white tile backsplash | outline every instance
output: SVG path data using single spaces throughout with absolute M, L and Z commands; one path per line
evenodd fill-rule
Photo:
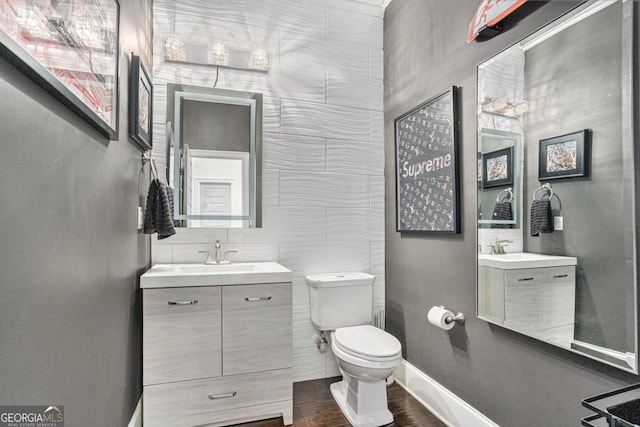
M 371 142 L 367 142 L 344 140 L 327 139 L 326 144 L 326 171 L 330 172 L 350 174 L 359 174 L 383 176 L 384 172 L 384 153 L 376 147 L 373 147 Z
M 293 361 L 295 382 L 340 374 L 333 354 L 320 352 L 312 341 L 315 330 L 310 319 L 309 291 L 304 276 L 315 273 L 343 271 L 363 271 L 375 274 L 374 298 L 376 306 L 384 307 L 384 146 L 382 20 L 382 0 L 246 0 L 235 2 L 224 0 L 155 0 L 154 5 L 154 156 L 159 159 L 165 156 L 166 82 L 181 83 L 212 87 L 218 73 L 217 88 L 262 92 L 263 96 L 262 229 L 178 229 L 176 235 L 164 240 L 152 239 L 152 263 L 188 263 L 205 261 L 199 250 L 212 250 L 215 240 L 222 241 L 222 250 L 238 250 L 230 256 L 233 261 L 277 261 L 293 271 Z M 166 62 L 163 57 L 163 37 L 172 33 L 205 44 L 211 39 L 225 38 L 230 44 L 262 44 L 270 49 L 270 70 L 266 73 Z
M 341 208 L 327 208 L 327 240 L 332 241 L 384 241 L 384 209 L 356 208 L 357 209 Z
M 299 171 L 280 171 L 280 204 L 284 206 L 351 207 L 369 207 L 369 177 L 365 175 L 356 175 Z

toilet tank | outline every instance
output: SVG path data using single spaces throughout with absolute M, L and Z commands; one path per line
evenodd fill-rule
M 318 274 L 306 276 L 310 291 L 311 319 L 315 327 L 322 331 L 334 330 L 341 327 L 369 324 L 372 319 L 372 306 L 374 275 L 360 272 L 346 272 L 344 273 L 332 273 Z

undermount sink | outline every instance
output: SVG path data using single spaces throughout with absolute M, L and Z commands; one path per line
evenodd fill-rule
M 269 283 L 278 283 L 291 281 L 292 271 L 275 262 L 243 262 L 241 263 L 205 265 L 206 264 L 156 264 L 141 276 L 140 287 L 144 288 L 199 286 L 231 285 L 246 284 Z
M 481 266 L 486 266 L 503 269 L 514 269 L 537 268 L 577 265 L 577 258 L 573 257 L 549 255 L 521 252 L 523 253 L 491 254 L 478 254 L 478 264 Z

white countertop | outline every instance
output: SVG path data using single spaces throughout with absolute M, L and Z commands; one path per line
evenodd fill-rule
M 231 285 L 292 282 L 292 274 L 290 270 L 276 262 L 242 262 L 240 263 L 208 265 L 202 264 L 156 264 L 141 276 L 140 283 L 141 288 L 152 288 Z
M 490 254 L 478 254 L 478 266 L 487 266 L 502 269 L 516 269 L 537 268 L 567 266 L 573 266 L 577 265 L 577 258 L 573 257 L 527 253 Z

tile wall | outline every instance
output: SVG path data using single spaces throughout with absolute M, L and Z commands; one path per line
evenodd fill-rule
M 384 201 L 382 0 L 247 0 L 230 2 L 226 0 L 155 0 L 154 5 L 154 154 L 160 170 L 164 170 L 166 82 L 213 87 L 221 88 L 260 92 L 264 94 L 263 153 L 263 228 L 257 229 L 179 229 L 177 235 L 159 242 L 153 236 L 152 263 L 183 263 L 204 261 L 199 251 L 210 249 L 215 240 L 221 240 L 224 250 L 237 250 L 234 261 L 278 261 L 293 271 L 294 381 L 300 381 L 338 375 L 332 354 L 319 352 L 312 340 L 315 331 L 310 321 L 309 297 L 304 275 L 337 271 L 364 271 L 377 275 L 374 290 L 374 311 L 384 310 Z M 270 52 L 270 68 L 268 74 L 164 61 L 163 46 L 166 35 L 174 35 L 182 40 L 206 42 L 211 39 L 224 39 L 237 47 L 267 46 Z

